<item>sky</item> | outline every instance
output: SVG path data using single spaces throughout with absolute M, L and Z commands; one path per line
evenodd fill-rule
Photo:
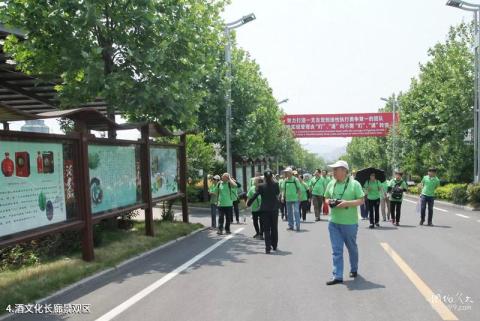
M 472 18 L 471 13 L 445 6 L 446 0 L 345 0 L 341 1 L 307 0 L 232 0 L 223 13 L 226 22 L 234 21 L 245 15 L 253 12 L 258 19 L 237 29 L 237 40 L 239 45 L 250 53 L 260 66 L 263 74 L 267 78 L 277 100 L 289 99 L 288 103 L 280 105 L 287 114 L 374 112 L 384 105 L 379 97 L 387 97 L 393 93 L 408 90 L 411 78 L 418 75 L 420 63 L 428 60 L 427 50 L 436 43 L 445 40 L 449 27 Z M 302 146 L 315 153 L 347 145 L 348 139 L 326 138 L 322 139 L 301 139 Z M 118 135 L 122 138 L 131 137 L 131 132 Z
M 472 19 L 472 13 L 446 6 L 446 0 L 341 0 L 337 1 L 312 0 L 233 0 L 222 15 L 228 23 L 252 12 L 256 15 L 256 20 L 236 30 L 238 45 L 250 52 L 261 68 L 263 75 L 267 78 L 277 100 L 289 99 L 288 103 L 280 105 L 287 114 L 375 112 L 383 106 L 382 97 L 408 90 L 411 78 L 419 74 L 419 63 L 427 61 L 429 48 L 446 39 L 449 27 Z M 301 139 L 302 145 L 313 152 L 321 152 L 325 149 L 346 145 L 349 139 L 324 138 L 320 139 Z

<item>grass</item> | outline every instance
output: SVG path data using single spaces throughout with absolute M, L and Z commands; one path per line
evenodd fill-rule
M 202 227 L 202 224 L 186 224 L 178 222 L 171 223 L 155 221 L 155 237 L 144 236 L 144 222 L 134 222 L 134 228 L 128 231 L 122 230 L 109 230 L 103 232 L 102 245 L 95 249 L 95 262 L 86 262 L 81 259 L 81 253 L 76 253 L 69 256 L 53 258 L 49 261 L 34 266 L 13 270 L 1 271 L 0 276 L 0 314 L 6 313 L 5 308 L 9 305 L 30 303 L 49 295 L 60 289 L 102 270 L 115 266 L 127 259 L 156 247 L 169 241 L 188 234 Z

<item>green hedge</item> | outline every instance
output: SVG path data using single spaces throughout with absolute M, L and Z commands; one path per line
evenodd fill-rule
M 467 184 L 446 184 L 448 185 L 441 186 L 437 188 L 435 193 L 437 198 L 443 200 L 452 201 L 453 203 L 462 205 L 467 204 L 470 200 L 470 202 L 474 203 L 471 199 L 471 195 L 479 195 L 476 199 L 480 205 L 480 185 L 472 189 L 472 193 L 468 192 L 469 187 L 467 187 Z M 408 193 L 419 195 L 421 192 L 421 188 L 418 186 L 408 187 Z

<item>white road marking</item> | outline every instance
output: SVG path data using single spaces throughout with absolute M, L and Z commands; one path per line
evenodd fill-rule
M 412 201 L 407 199 L 404 199 L 404 201 L 415 204 L 417 204 L 417 202 L 416 201 Z
M 448 212 L 448 210 L 443 209 L 435 207 L 434 208 L 434 209 L 442 212 Z
M 471 217 L 465 215 L 459 214 L 454 214 L 457 216 L 468 219 Z
M 478 223 L 480 223 L 480 220 L 477 220 Z
M 111 320 L 126 310 L 151 293 L 156 290 L 169 281 L 198 261 L 229 240 L 233 238 L 235 234 L 237 234 L 245 228 L 240 228 L 233 232 L 233 234 L 227 236 L 223 239 L 214 244 L 185 263 L 152 284 L 139 292 L 113 309 L 108 312 L 100 317 L 95 321 L 107 321 Z

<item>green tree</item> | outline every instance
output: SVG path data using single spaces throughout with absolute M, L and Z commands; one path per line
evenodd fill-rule
M 207 93 L 202 81 L 206 75 L 213 72 L 216 64 L 214 52 L 221 44 L 223 23 L 219 15 L 224 6 L 225 1 L 191 0 L 95 0 L 73 1 L 7 0 L 2 3 L 0 21 L 25 30 L 26 40 L 20 40 L 13 36 L 8 37 L 4 47 L 13 56 L 21 70 L 27 73 L 58 82 L 57 88 L 62 106 L 70 107 L 101 97 L 108 103 L 110 117 L 116 109 L 133 119 L 160 121 L 167 126 L 192 127 L 195 122 L 195 111 Z

